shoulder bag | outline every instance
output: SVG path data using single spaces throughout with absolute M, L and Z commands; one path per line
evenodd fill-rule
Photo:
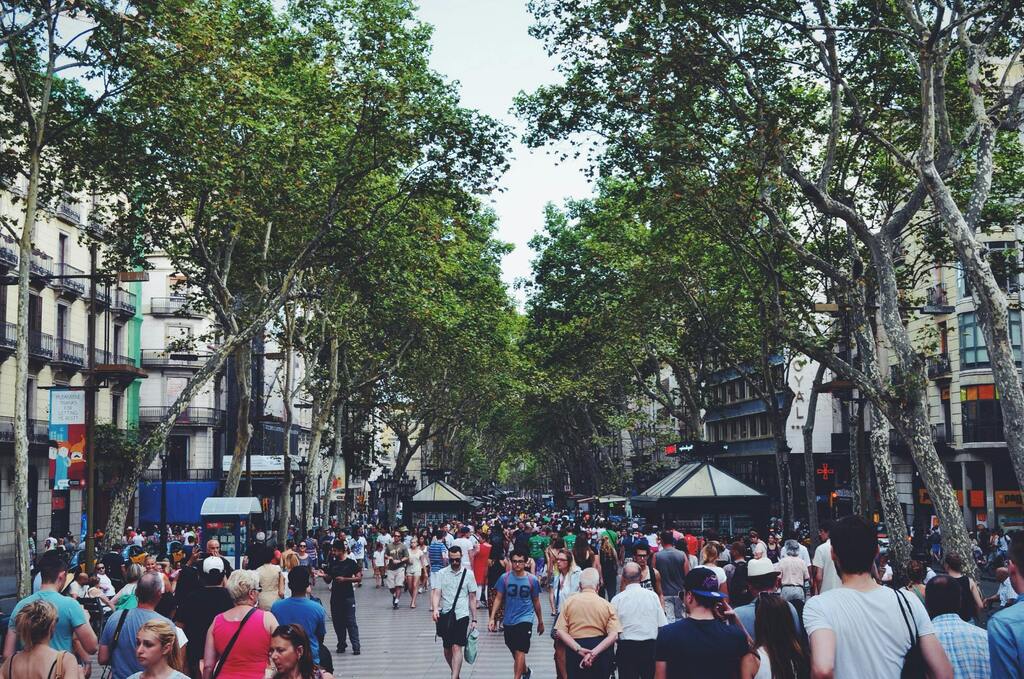
M 101 674 L 101 679 L 111 679 L 112 675 L 112 667 L 113 653 L 116 648 L 120 635 L 122 629 L 129 611 L 127 610 L 122 610 L 122 614 L 118 622 L 110 645 L 111 659 L 111 663 L 105 666 Z
M 223 667 L 236 641 L 249 618 L 258 610 L 254 606 L 243 618 L 240 623 L 238 628 L 227 644 L 216 665 L 210 679 L 216 679 Z
M 904 665 L 900 675 L 902 679 L 925 679 L 927 669 L 919 642 L 917 625 L 910 605 L 901 592 L 896 591 L 899 606 L 906 626 L 911 638 L 911 646 L 904 659 Z M 910 625 L 913 619 L 913 626 Z
M 437 625 L 437 634 L 443 638 L 448 636 L 456 623 L 455 610 L 468 569 L 464 568 L 451 608 L 446 612 L 441 613 Z

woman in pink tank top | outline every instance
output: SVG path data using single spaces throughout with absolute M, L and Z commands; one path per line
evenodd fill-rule
M 255 571 L 235 570 L 228 579 L 227 588 L 235 604 L 232 608 L 216 616 L 207 634 L 204 656 L 203 679 L 212 679 L 220 664 L 216 679 L 258 679 L 263 677 L 268 665 L 268 656 L 272 632 L 279 625 L 273 615 L 256 607 L 259 593 L 259 579 Z M 228 646 L 237 632 L 237 638 L 229 651 Z

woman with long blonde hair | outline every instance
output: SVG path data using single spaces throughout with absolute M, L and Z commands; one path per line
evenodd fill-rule
M 130 675 L 127 679 L 189 679 L 182 671 L 183 667 L 181 650 L 179 646 L 177 634 L 173 625 L 166 620 L 152 619 L 143 624 L 136 634 L 136 659 L 144 669 L 140 672 Z
M 79 667 L 73 653 L 55 650 L 49 646 L 58 617 L 57 609 L 47 601 L 40 599 L 27 604 L 20 609 L 14 621 L 16 635 L 24 648 L 7 659 L 0 668 L 0 676 L 13 679 L 76 679 L 79 675 Z

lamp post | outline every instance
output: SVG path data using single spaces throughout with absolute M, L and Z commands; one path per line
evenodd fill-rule
M 167 462 L 168 454 L 166 445 L 160 450 L 161 468 L 161 490 L 160 513 L 160 522 L 159 533 L 161 541 L 163 545 L 163 550 L 166 551 L 168 542 L 167 537 L 167 499 L 166 495 L 167 481 Z
M 302 480 L 302 510 L 301 514 L 302 526 L 303 531 L 308 524 L 307 521 L 309 508 L 307 503 L 305 500 L 307 494 L 306 491 L 306 484 L 310 482 L 307 476 L 307 471 L 309 464 L 308 459 L 302 459 L 298 461 L 300 472 L 300 477 Z

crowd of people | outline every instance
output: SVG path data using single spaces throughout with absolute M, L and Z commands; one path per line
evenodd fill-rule
M 331 679 L 337 654 L 361 654 L 355 590 L 365 585 L 386 591 L 391 610 L 427 604 L 452 678 L 458 679 L 480 633 L 500 633 L 511 656 L 508 676 L 530 679 L 532 635 L 551 635 L 554 654 L 550 660 L 559 679 L 670 679 L 676 677 L 764 679 L 930 677 L 934 679 L 1024 677 L 1024 608 L 1014 605 L 1024 587 L 1024 542 L 1000 535 L 993 544 L 1006 552 L 995 571 L 999 591 L 986 599 L 956 554 L 941 555 L 937 562 L 912 561 L 904 573 L 896 573 L 879 543 L 875 527 L 857 516 L 822 526 L 816 549 L 776 530 L 729 537 L 563 512 L 525 504 L 490 508 L 469 520 L 391 529 L 373 523 L 324 527 L 307 536 L 256 534 L 237 570 L 214 538 L 200 545 L 198 531 L 190 527 L 165 528 L 166 539 L 129 530 L 122 549 L 108 550 L 90 574 L 72 565 L 69 549 L 49 540 L 37 558 L 35 592 L 16 604 L 5 641 L 0 676 L 15 679 L 87 676 L 94 658 L 115 679 L 247 679 L 266 676 L 293 679 Z M 337 641 L 333 649 L 325 644 L 328 613 L 315 592 L 318 582 L 329 587 L 328 606 Z

